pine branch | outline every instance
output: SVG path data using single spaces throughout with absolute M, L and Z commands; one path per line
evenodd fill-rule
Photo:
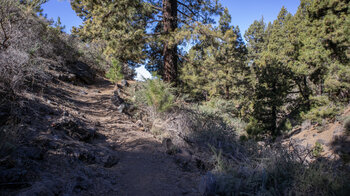
M 151 4 L 151 7 L 154 8 L 154 9 L 159 11 L 163 11 L 164 10 L 160 7 L 158 7 L 156 6 Z
M 191 17 L 183 12 L 179 10 L 177 11 L 179 12 L 183 15 L 191 19 L 192 20 L 193 20 L 192 17 Z
M 178 3 L 186 8 L 195 16 L 196 16 L 196 13 L 187 5 L 179 1 L 178 2 Z

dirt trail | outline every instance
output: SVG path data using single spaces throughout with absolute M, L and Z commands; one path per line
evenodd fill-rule
M 182 170 L 174 161 L 173 157 L 167 155 L 161 143 L 148 133 L 140 131 L 135 123 L 128 115 L 118 113 L 111 101 L 111 98 L 113 94 L 114 86 L 104 80 L 100 80 L 96 85 L 85 87 L 81 87 L 75 86 L 65 83 L 67 86 L 62 87 L 70 94 L 71 99 L 65 107 L 73 113 L 77 114 L 79 118 L 83 119 L 85 123 L 95 126 L 102 137 L 93 141 L 92 145 L 98 146 L 102 148 L 111 148 L 119 154 L 118 164 L 108 169 L 109 176 L 115 177 L 112 183 L 115 191 L 108 193 L 111 195 L 135 195 L 139 196 L 146 195 L 199 195 L 198 188 L 199 172 L 194 173 Z

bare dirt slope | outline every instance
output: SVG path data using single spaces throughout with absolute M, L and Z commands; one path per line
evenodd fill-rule
M 290 141 L 292 141 L 302 148 L 309 150 L 312 150 L 315 146 L 316 142 L 320 144 L 322 148 L 320 154 L 324 157 L 332 159 L 336 159 L 340 156 L 347 156 L 343 158 L 349 157 L 350 153 L 350 135 L 345 131 L 344 126 L 344 120 L 330 120 L 327 124 L 321 127 L 313 126 L 311 124 L 307 124 L 296 130 L 285 142 L 287 143 Z M 341 119 L 347 119 L 350 115 L 350 107 L 347 107 L 344 111 L 339 117 Z
M 85 96 L 81 97 L 83 102 L 93 103 L 95 104 L 85 109 L 95 112 L 87 112 L 86 116 L 89 121 L 101 124 L 99 133 L 106 136 L 108 142 L 118 146 L 117 150 L 121 153 L 121 158 L 118 164 L 112 170 L 116 175 L 119 182 L 119 194 L 124 195 L 196 195 L 196 192 L 198 175 L 188 172 L 181 171 L 181 168 L 175 164 L 173 158 L 166 154 L 163 146 L 148 133 L 140 131 L 138 126 L 133 123 L 128 115 L 117 113 L 109 100 L 104 100 L 104 97 L 112 97 L 113 89 L 113 85 L 101 85 L 96 88 L 89 89 L 89 93 L 96 96 Z M 101 93 L 96 94 L 96 90 L 100 90 Z
M 41 109 L 28 120 L 24 125 L 31 133 L 17 148 L 16 152 L 0 161 L 0 166 L 4 167 L 8 173 L 2 174 L 2 179 L 10 183 L 3 183 L 0 190 L 1 195 L 136 195 L 200 195 L 197 189 L 200 173 L 193 171 L 185 171 L 176 164 L 173 157 L 165 153 L 163 145 L 148 133 L 140 131 L 134 120 L 129 116 L 117 111 L 111 100 L 115 86 L 100 78 L 96 85 L 84 86 L 78 86 L 63 82 L 52 84 L 45 90 L 36 94 L 27 95 L 27 102 L 33 101 L 33 105 L 40 104 Z M 11 161 L 14 163 L 10 166 L 3 165 Z

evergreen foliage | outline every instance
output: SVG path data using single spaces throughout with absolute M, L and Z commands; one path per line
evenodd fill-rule
M 151 57 L 147 67 L 150 71 L 157 71 L 163 78 L 167 82 L 173 82 L 176 86 L 178 83 L 180 65 L 183 60 L 182 52 L 179 45 L 186 44 L 185 39 L 188 38 L 195 27 L 199 23 L 207 24 L 210 23 L 214 23 L 214 19 L 211 16 L 221 12 L 222 8 L 218 0 L 203 0 L 205 1 L 189 0 L 185 1 L 179 0 L 146 0 L 152 7 L 155 12 L 151 21 L 150 22 L 153 33 L 158 34 L 157 36 L 152 36 L 152 37 L 149 43 L 148 52 L 152 55 L 161 56 L 160 61 L 159 58 L 154 59 Z M 153 46 L 158 47 L 155 51 Z
M 268 30 L 269 35 L 268 39 L 269 41 L 265 50 L 260 54 L 258 59 L 255 60 L 255 76 L 256 78 L 254 100 L 254 109 L 253 116 L 262 127 L 263 130 L 269 131 L 274 135 L 278 135 L 279 131 L 278 116 L 284 116 L 282 108 L 289 100 L 287 99 L 288 93 L 292 88 L 293 83 L 291 80 L 292 74 L 286 63 L 284 63 L 283 53 L 284 44 L 287 39 L 285 30 L 283 28 L 291 17 L 291 15 L 287 12 L 285 8 L 282 8 L 277 18 Z
M 283 8 L 275 21 L 267 26 L 262 20 L 254 22 L 245 34 L 248 50 L 248 62 L 254 70 L 254 100 L 252 117 L 256 119 L 251 121 L 250 125 L 255 124 L 261 132 L 279 135 L 288 118 L 299 118 L 298 115 L 318 123 L 327 118 L 332 118 L 339 113 L 339 106 L 349 101 L 348 85 L 349 59 L 348 36 L 345 35 L 349 28 L 348 20 L 349 16 L 349 2 L 345 1 L 321 0 L 306 0 L 301 2 L 297 13 L 293 16 Z M 247 126 L 251 133 L 260 134 L 252 130 L 251 126 Z
M 324 150 L 322 146 L 323 145 L 318 142 L 316 142 L 313 149 L 312 150 L 312 156 L 316 157 L 317 158 L 321 156 L 321 154 Z
M 323 121 L 328 118 L 333 118 L 338 114 L 342 111 L 341 110 L 338 104 L 330 101 L 328 96 L 318 96 L 316 97 L 312 97 L 310 101 L 311 103 L 311 109 L 306 112 L 302 112 L 301 114 L 301 118 L 311 120 L 312 123 L 315 123 L 322 124 Z
M 72 7 L 83 20 L 84 24 L 80 27 L 73 30 L 74 33 L 87 40 L 100 39 L 106 40 L 108 44 L 105 51 L 107 54 L 112 56 L 124 64 L 135 65 L 147 62 L 147 68 L 151 71 L 158 71 L 167 82 L 176 82 L 178 75 L 178 67 L 180 55 L 178 46 L 190 32 L 191 27 L 197 22 L 209 23 L 214 21 L 210 16 L 221 11 L 221 5 L 215 0 L 196 1 L 196 0 L 187 1 L 173 0 L 161 0 L 102 1 L 80 0 L 73 0 L 71 3 Z
M 155 79 L 151 80 L 148 80 L 147 83 L 146 93 L 147 101 L 148 105 L 155 107 L 157 111 L 162 112 L 163 112 L 171 108 L 174 104 L 174 96 L 171 92 L 171 88 L 159 79 Z
M 48 0 L 18 0 L 19 3 L 24 6 L 26 14 L 27 13 L 40 13 L 38 14 L 42 15 L 42 11 L 43 11 L 41 7 L 44 3 L 48 2 Z
M 73 28 L 73 33 L 77 35 L 82 39 L 86 41 L 90 41 L 102 39 L 106 41 L 107 45 L 104 51 L 106 55 L 116 59 L 123 64 L 128 62 L 131 66 L 136 63 L 142 63 L 142 59 L 145 58 L 143 53 L 144 47 L 144 38 L 145 36 L 147 16 L 151 14 L 150 7 L 138 0 L 106 1 L 76 0 L 71 2 L 72 7 L 83 20 L 83 25 L 77 28 Z
M 173 107 L 175 103 L 175 97 L 173 93 L 174 89 L 169 85 L 171 84 L 166 83 L 159 78 L 159 76 L 155 76 L 153 79 L 149 79 L 142 83 L 142 84 L 135 93 L 135 98 L 134 102 L 135 102 L 141 105 L 147 105 L 152 107 L 156 111 L 161 113 L 167 111 Z
M 41 16 L 42 12 L 41 5 L 48 0 L 0 0 L 0 103 L 4 105 L 16 99 L 16 91 L 47 81 L 57 75 L 50 75 L 47 71 L 69 70 L 78 60 L 114 82 L 132 78 L 135 73 L 128 68 L 142 64 L 161 75 L 139 83 L 132 83 L 135 87 L 130 95 L 134 95 L 132 102 L 146 107 L 151 117 L 158 117 L 152 112 L 157 112 L 161 124 L 173 124 L 165 129 L 163 125 L 150 130 L 157 135 L 166 129 L 185 144 L 183 148 L 193 147 L 194 152 L 201 151 L 195 161 L 198 167 L 208 169 L 201 156 L 205 156 L 208 146 L 215 154 L 208 167 L 214 166 L 216 181 L 214 195 L 349 195 L 349 173 L 343 172 L 344 166 L 321 157 L 324 150 L 320 139 L 313 148 L 304 151 L 290 142 L 289 150 L 279 143 L 251 143 L 250 139 L 275 138 L 285 132 L 292 131 L 294 126 L 303 119 L 321 125 L 329 119 L 335 119 L 350 100 L 350 0 L 302 0 L 296 14 L 292 15 L 283 7 L 273 23 L 266 24 L 263 18 L 254 22 L 245 33 L 246 44 L 241 35 L 239 27 L 231 25 L 231 17 L 227 8 L 223 10 L 217 0 L 71 0 L 72 7 L 83 20 L 85 24 L 73 30 L 73 36 L 65 34 L 59 17 L 55 24 Z M 16 149 L 0 131 L 0 157 L 6 157 Z M 120 106 L 130 109 L 130 115 L 142 119 L 140 126 L 149 126 L 144 114 L 135 114 L 126 102 Z M 175 95 L 175 89 L 177 94 L 183 93 L 192 103 L 181 102 L 181 107 Z M 346 138 L 350 132 L 350 118 L 343 121 Z M 212 25 L 214 14 L 220 14 L 218 26 Z M 188 53 L 179 49 L 187 44 L 193 45 Z M 181 149 L 176 146 L 169 151 L 180 153 Z M 315 158 L 311 163 L 307 158 Z M 241 142 L 236 142 L 239 135 Z M 80 42 L 77 37 L 85 42 Z
M 66 26 L 62 25 L 60 17 L 58 17 L 56 23 L 55 21 L 54 28 L 60 33 L 62 33 L 65 28 L 65 27 Z
M 283 7 L 275 21 L 266 25 L 263 19 L 255 21 L 245 33 L 246 44 L 243 40 L 239 28 L 231 25 L 231 17 L 227 9 L 223 9 L 218 1 L 210 0 L 201 1 L 159 0 L 103 1 L 73 0 L 70 5 L 85 22 L 82 26 L 74 29 L 74 33 L 84 40 L 105 42 L 104 54 L 109 58 L 118 60 L 123 74 L 126 67 L 138 65 L 144 63 L 149 70 L 155 71 L 162 76 L 163 81 L 170 82 L 180 87 L 182 92 L 188 94 L 191 101 L 206 101 L 222 99 L 235 105 L 230 114 L 250 122 L 247 131 L 254 135 L 279 135 L 284 131 L 288 131 L 299 121 L 306 118 L 317 124 L 325 118 L 332 118 L 339 112 L 341 107 L 350 101 L 350 72 L 349 65 L 350 31 L 349 2 L 345 0 L 302 0 L 296 14 L 292 15 Z M 220 15 L 218 26 L 213 26 L 213 17 L 216 13 Z M 189 43 L 193 45 L 188 53 L 179 49 Z
M 124 77 L 124 76 L 122 72 L 122 69 L 118 61 L 114 59 L 112 61 L 112 66 L 111 66 L 106 74 L 106 78 L 107 78 L 111 81 L 115 83 L 125 78 Z
M 198 43 L 190 50 L 183 68 L 181 72 L 181 77 L 184 87 L 185 92 L 189 93 L 195 98 L 199 100 L 208 100 L 214 98 L 222 98 L 228 100 L 235 100 L 239 106 L 244 99 L 248 97 L 249 93 L 248 88 L 250 84 L 250 70 L 246 63 L 246 55 L 247 51 L 242 38 L 238 27 L 230 26 L 231 18 L 226 8 L 221 16 L 218 27 L 214 28 L 209 25 L 200 26 L 197 30 L 198 34 L 196 35 Z

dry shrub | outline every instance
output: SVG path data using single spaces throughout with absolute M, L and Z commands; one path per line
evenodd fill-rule
M 312 154 L 314 150 L 301 149 L 291 143 L 289 148 L 273 143 L 258 145 L 255 141 L 239 142 L 234 129 L 226 123 L 226 121 L 218 116 L 191 109 L 177 108 L 161 116 L 157 116 L 152 129 L 154 133 L 162 135 L 167 138 L 171 138 L 175 145 L 181 147 L 187 147 L 193 150 L 193 146 L 201 150 L 194 154 L 209 165 L 215 165 L 213 173 L 216 177 L 216 194 L 219 195 L 348 195 L 350 190 L 349 181 L 349 172 L 341 166 L 337 160 L 330 160 L 318 158 L 312 162 L 308 159 Z M 209 158 L 208 154 L 213 154 L 212 158 Z
M 212 112 L 213 109 L 207 110 L 202 107 L 197 108 L 187 104 L 178 98 L 175 101 L 171 92 L 176 92 L 176 89 L 172 89 L 169 85 L 165 84 L 159 80 L 150 80 L 132 85 L 127 89 L 127 94 L 132 95 L 128 100 L 138 106 L 139 112 L 135 113 L 135 117 L 143 120 L 143 123 L 149 125 L 149 130 L 162 139 L 165 137 L 172 139 L 175 145 L 186 147 L 190 143 L 194 143 L 205 148 L 210 151 L 208 144 L 214 147 L 220 147 L 230 149 L 234 148 L 234 143 L 237 137 L 236 130 L 239 126 L 240 122 L 233 122 L 234 120 L 229 121 L 219 112 Z
M 301 149 L 291 143 L 289 148 L 278 144 L 270 143 L 264 143 L 260 145 L 253 141 L 238 142 L 237 136 L 235 128 L 219 113 L 213 112 L 199 108 L 183 105 L 174 108 L 168 112 L 159 114 L 153 110 L 143 110 L 149 114 L 149 120 L 153 123 L 151 131 L 159 137 L 170 138 L 176 147 L 192 149 L 195 155 L 200 160 L 205 162 L 205 169 L 210 169 L 214 165 L 213 173 L 216 179 L 215 188 L 215 195 L 349 195 L 350 191 L 349 180 L 349 172 L 345 169 L 335 160 L 330 160 L 318 158 L 312 162 L 307 158 L 311 156 L 313 150 Z M 135 89 L 129 92 L 134 95 Z
M 220 148 L 224 150 L 224 152 L 231 152 L 231 150 L 236 148 L 237 135 L 234 128 L 226 123 L 225 120 L 218 116 L 214 115 L 210 115 L 197 110 L 190 109 L 185 107 L 174 107 L 170 112 L 160 114 L 154 111 L 149 114 L 153 117 L 149 119 L 152 123 L 151 132 L 162 138 L 170 138 L 176 146 L 183 147 L 188 147 L 192 145 L 198 146 L 207 150 L 203 150 L 210 154 L 211 150 L 211 147 Z
M 75 37 L 64 33 L 57 28 L 51 26 L 53 22 L 41 16 L 37 16 L 35 12 L 24 5 L 19 4 L 18 1 L 8 0 L 0 0 L 0 91 L 15 94 L 21 90 L 26 88 L 29 84 L 46 82 L 50 77 L 46 71 L 50 68 L 60 71 L 68 72 L 70 65 L 78 61 L 83 62 L 96 71 L 102 74 L 105 70 L 104 66 L 108 63 L 102 53 L 104 47 L 103 43 L 96 42 L 87 44 L 82 42 Z
M 240 148 L 245 157 L 244 159 L 222 158 L 216 158 L 221 160 L 217 161 L 216 174 L 218 180 L 216 193 L 220 195 L 348 195 L 350 190 L 349 181 L 349 174 L 344 170 L 334 161 L 323 159 L 318 159 L 312 162 L 307 163 L 304 159 L 299 159 L 304 156 L 299 150 L 289 151 L 285 147 L 277 145 L 267 146 L 258 146 L 252 142 L 247 142 Z
M 22 92 L 36 87 L 45 88 L 46 83 L 57 75 L 51 74 L 55 71 L 63 74 L 69 72 L 72 64 L 79 61 L 84 63 L 96 70 L 103 72 L 103 65 L 105 61 L 101 51 L 104 46 L 95 43 L 87 44 L 80 41 L 73 36 L 63 33 L 57 28 L 51 26 L 52 22 L 41 16 L 38 16 L 35 10 L 43 1 L 31 1 L 31 4 L 24 5 L 14 0 L 0 0 L 0 155 L 6 155 L 12 147 L 11 143 L 16 143 L 21 136 L 16 135 L 16 129 L 22 120 L 12 120 L 24 118 L 29 115 L 23 113 L 25 106 L 20 104 L 23 99 Z
M 0 5 L 0 24 L 2 28 L 0 28 L 0 85 L 1 91 L 10 92 L 16 92 L 20 90 L 24 83 L 32 81 L 36 78 L 44 78 L 42 68 L 44 62 L 42 53 L 48 53 L 52 48 L 42 48 L 42 46 L 51 46 L 43 43 L 43 39 L 47 26 L 44 21 L 31 13 L 26 13 L 20 8 L 22 8 L 16 1 L 6 0 L 1 0 Z

